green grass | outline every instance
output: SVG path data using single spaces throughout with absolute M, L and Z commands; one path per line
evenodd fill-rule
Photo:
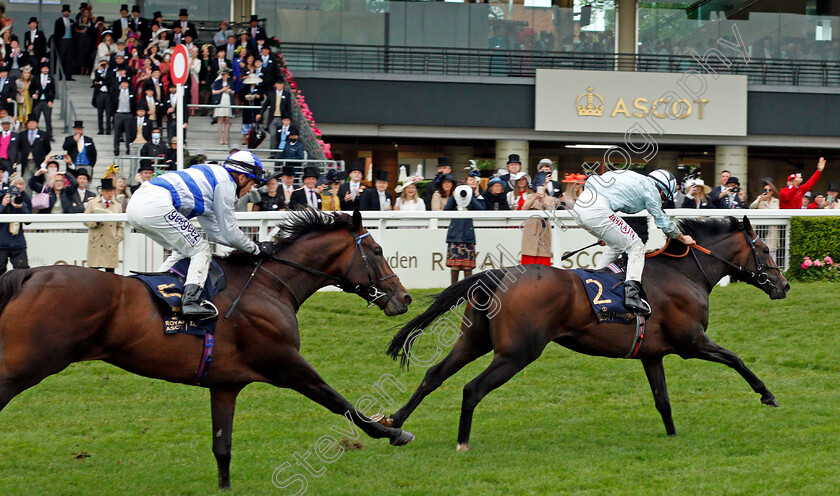
M 585 357 L 552 344 L 540 359 L 478 405 L 469 453 L 454 452 L 462 387 L 489 363 L 487 356 L 464 369 L 421 405 L 405 426 L 418 437 L 407 447 L 392 448 L 386 440 L 359 439 L 365 449 L 345 452 L 320 478 L 309 475 L 307 495 L 353 495 L 670 494 L 836 494 L 839 485 L 840 423 L 837 284 L 798 283 L 785 301 L 771 301 L 758 290 L 740 284 L 714 290 L 709 334 L 720 344 L 738 353 L 775 394 L 781 406 L 777 409 L 765 407 L 738 374 L 725 366 L 670 356 L 664 360 L 678 437 L 667 438 L 639 361 Z M 211 447 L 208 391 L 137 377 L 100 362 L 75 365 L 15 398 L 0 415 L 0 495 L 206 495 L 216 493 L 216 469 Z M 388 329 L 405 318 L 389 319 L 354 296 L 330 293 L 313 296 L 300 313 L 303 353 L 329 383 L 352 401 L 372 391 L 372 384 L 385 373 L 394 373 L 409 391 L 393 395 L 400 406 L 421 380 L 424 369 L 403 372 L 383 352 L 392 334 Z M 233 495 L 292 495 L 299 485 L 280 490 L 271 484 L 273 470 L 286 461 L 299 471 L 292 454 L 313 451 L 315 442 L 345 421 L 291 391 L 253 384 L 241 393 L 235 420 L 232 471 Z M 315 469 L 325 465 L 310 457 Z

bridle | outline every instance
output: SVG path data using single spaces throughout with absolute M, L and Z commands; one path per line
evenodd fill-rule
M 287 260 L 278 258 L 272 254 L 271 260 L 326 279 L 331 281 L 331 284 L 345 292 L 359 295 L 367 301 L 369 309 L 380 297 L 387 296 L 384 306 L 392 300 L 399 286 L 397 283 L 390 293 L 386 294 L 379 290 L 378 285 L 391 278 L 398 276 L 394 273 L 374 279 L 376 275 L 372 265 L 361 243 L 364 238 L 369 237 L 370 233 L 359 235 L 353 232 L 354 240 L 354 252 L 345 272 L 342 277 L 337 277 L 316 269 Z M 354 265 L 357 255 L 361 256 L 368 279 L 368 285 L 354 284 L 348 281 L 348 276 Z M 260 260 L 251 275 L 252 279 L 258 270 L 262 270 L 280 283 L 289 291 L 296 303 L 296 308 L 300 307 L 302 303 L 292 288 L 279 277 L 267 269 L 261 266 L 262 260 Z M 227 312 L 226 317 L 230 315 L 239 298 L 231 305 L 231 309 Z M 247 282 L 239 296 L 247 287 Z
M 730 266 L 735 269 L 740 279 L 754 283 L 759 286 L 771 285 L 769 274 L 764 270 L 775 270 L 781 272 L 780 266 L 766 266 L 761 262 L 756 247 L 756 242 L 760 239 L 757 234 L 754 239 L 750 237 L 743 223 L 739 221 L 739 229 L 744 235 L 751 250 L 755 263 L 756 267 L 755 271 L 750 270 L 743 266 L 738 265 L 724 258 L 709 250 L 698 245 L 691 245 L 697 250 L 718 260 Z M 694 251 L 691 252 L 697 264 L 711 288 L 715 285 L 708 276 L 699 261 Z

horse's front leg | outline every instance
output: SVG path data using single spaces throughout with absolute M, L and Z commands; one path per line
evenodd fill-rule
M 680 354 L 685 358 L 696 358 L 724 364 L 734 369 L 745 379 L 755 392 L 761 395 L 761 402 L 769 406 L 778 407 L 778 404 L 774 396 L 760 379 L 748 368 L 740 357 L 735 353 L 722 347 L 713 341 L 703 333 L 701 340 L 697 343 L 695 348 L 685 353 Z
M 299 353 L 295 353 L 277 361 L 278 369 L 274 375 L 275 379 L 272 383 L 277 386 L 293 389 L 310 399 L 325 407 L 333 413 L 347 417 L 358 427 L 369 436 L 373 438 L 380 438 L 387 437 L 392 445 L 399 446 L 407 444 L 414 439 L 414 435 L 401 429 L 388 427 L 372 419 L 361 413 L 341 395 L 326 383 L 309 363 Z
M 213 437 L 212 447 L 214 455 L 217 461 L 219 489 L 230 489 L 230 467 L 232 440 L 232 429 L 235 405 L 237 396 L 241 389 L 240 385 L 230 388 L 210 388 Z

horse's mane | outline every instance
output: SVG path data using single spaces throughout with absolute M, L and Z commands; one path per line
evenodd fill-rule
M 275 252 L 278 253 L 292 245 L 295 241 L 308 234 L 327 232 L 342 229 L 352 229 L 353 225 L 352 217 L 346 213 L 336 212 L 326 213 L 309 209 L 291 211 L 288 217 L 276 225 L 278 232 L 272 240 L 275 246 Z M 254 255 L 237 250 L 220 258 L 235 265 L 253 266 Z
M 698 239 L 708 239 L 719 235 L 737 232 L 739 228 L 738 220 L 733 216 L 721 218 L 683 218 L 676 221 L 681 232 Z

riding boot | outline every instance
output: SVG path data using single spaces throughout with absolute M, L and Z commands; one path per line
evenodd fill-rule
M 649 304 L 641 297 L 642 287 L 640 281 L 629 280 L 625 282 L 625 307 L 630 311 L 638 315 L 650 315 L 651 311 Z
M 182 300 L 181 316 L 188 320 L 204 320 L 214 318 L 218 316 L 218 311 L 212 303 L 201 298 L 202 287 L 192 284 L 187 284 L 185 288 Z

